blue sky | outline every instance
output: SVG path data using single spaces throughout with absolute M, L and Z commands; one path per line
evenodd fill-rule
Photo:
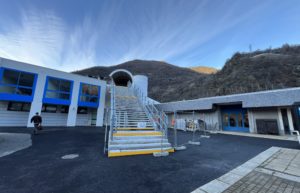
M 280 46 L 285 43 L 294 44 L 300 44 L 300 0 L 294 0 L 172 0 L 87 0 L 83 1 L 67 0 L 0 0 L 0 56 L 47 67 L 67 71 L 72 71 L 99 65 L 107 66 L 121 63 L 129 60 L 138 59 L 165 61 L 183 67 L 197 66 L 201 65 L 221 68 L 225 62 L 234 53 L 238 51 L 248 51 L 250 43 L 253 50 Z

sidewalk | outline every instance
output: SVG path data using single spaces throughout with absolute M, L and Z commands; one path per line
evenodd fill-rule
M 272 147 L 238 167 L 224 175 L 196 189 L 193 193 L 222 193 L 220 192 L 229 193 L 237 192 L 250 193 L 282 192 L 285 193 L 300 193 L 300 150 Z
M 15 152 L 29 147 L 32 145 L 31 140 L 31 135 L 29 134 L 10 133 L 9 133 L 0 133 L 0 157 L 2 157 L 10 154 Z
M 294 141 L 298 141 L 297 136 L 289 135 L 269 135 L 263 134 L 247 133 L 239 132 L 223 131 L 218 131 L 215 133 L 223 134 L 234 135 L 250 137 L 264 138 L 268 139 L 285 140 Z

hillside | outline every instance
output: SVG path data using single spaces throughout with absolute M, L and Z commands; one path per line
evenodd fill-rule
M 202 97 L 240 93 L 282 88 L 295 87 L 300 86 L 300 46 L 293 46 L 285 45 L 280 48 L 253 52 L 249 53 L 237 53 L 233 55 L 231 59 L 227 60 L 223 68 L 215 74 L 207 74 L 199 73 L 187 68 L 181 68 L 164 62 L 136 60 L 127 62 L 116 66 L 106 67 L 96 67 L 76 72 L 75 73 L 87 75 L 99 75 L 107 78 L 109 73 L 118 68 L 124 68 L 136 74 L 141 74 L 149 77 L 149 96 L 156 100 L 163 102 L 181 100 L 194 99 Z
M 218 70 L 214 68 L 210 67 L 202 66 L 197 66 L 195 67 L 191 67 L 190 69 L 196 72 L 206 74 L 213 74 L 217 73 Z
M 182 88 L 186 86 L 186 83 L 191 82 L 195 80 L 204 80 L 208 75 L 198 73 L 192 70 L 187 68 L 183 68 L 169 64 L 164 62 L 156 61 L 134 60 L 127 62 L 114 66 L 104 67 L 100 66 L 94 67 L 87 69 L 75 72 L 74 73 L 85 75 L 98 76 L 102 77 L 106 80 L 109 80 L 109 74 L 116 69 L 126 69 L 130 71 L 134 75 L 147 75 L 149 82 L 149 96 L 154 99 L 161 101 L 168 101 L 173 100 L 177 97 L 182 98 L 179 96 L 185 94 L 181 92 Z M 176 96 L 171 98 L 172 93 L 176 93 Z

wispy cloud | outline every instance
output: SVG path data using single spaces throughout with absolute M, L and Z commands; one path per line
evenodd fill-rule
M 8 58 L 22 61 L 45 66 L 51 66 L 59 61 L 61 56 L 61 52 L 63 48 L 64 36 L 65 27 L 62 20 L 56 16 L 53 12 L 47 11 L 42 13 L 37 11 L 31 10 L 32 11 L 22 12 L 21 17 L 20 23 L 17 22 L 6 27 L 4 32 L 0 34 L 0 55 Z
M 198 64 L 197 59 L 206 57 L 207 53 L 203 52 L 207 47 L 208 42 L 236 26 L 249 19 L 269 5 L 269 1 L 257 3 L 243 3 L 244 1 L 175 0 L 161 0 L 145 1 L 129 0 L 107 1 L 103 0 L 100 4 L 94 12 L 86 14 L 84 18 L 78 18 L 70 24 L 67 19 L 58 16 L 57 10 L 33 9 L 21 11 L 20 18 L 10 22 L 3 31 L 0 31 L 0 56 L 67 71 L 71 71 L 98 65 L 111 65 L 134 59 L 150 59 L 172 61 L 183 66 Z

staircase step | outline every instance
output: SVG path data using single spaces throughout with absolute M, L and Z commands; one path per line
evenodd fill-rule
M 162 136 L 162 133 L 158 131 L 119 131 L 115 133 L 113 133 L 114 138 L 116 136 Z
M 149 124 L 153 123 L 148 120 L 133 120 L 127 119 L 129 120 L 125 120 L 119 119 L 121 120 L 116 120 L 120 122 L 117 123 L 135 123 L 136 124 L 141 122 L 145 122 L 146 124 L 149 123 Z
M 138 122 L 140 122 L 140 121 L 131 122 L 127 121 L 120 120 L 120 121 L 115 124 L 117 125 L 122 124 L 122 125 L 126 124 L 131 125 L 133 125 L 137 127 Z M 146 125 L 152 125 L 152 123 L 151 122 L 143 121 L 142 122 L 146 122 Z
M 169 143 L 145 143 L 143 144 L 110 144 L 109 146 L 109 150 L 124 150 L 137 149 L 141 149 L 158 148 L 171 148 L 171 144 Z
M 163 136 L 151 136 L 147 135 L 149 136 L 115 136 L 113 137 L 113 141 L 124 140 L 155 140 L 160 139 L 160 140 L 164 139 Z
M 166 139 L 162 139 L 161 137 L 159 138 L 140 138 L 136 137 L 132 138 L 132 137 L 128 139 L 128 136 L 127 139 L 116 139 L 115 140 L 116 136 L 113 141 L 110 142 L 110 146 L 112 144 L 137 144 L 154 143 L 168 143 L 168 140 Z
M 115 126 L 116 127 L 122 128 L 127 127 L 134 127 L 138 128 L 138 126 L 135 122 L 135 124 L 123 123 L 116 123 Z M 146 123 L 146 127 L 153 127 L 153 124 L 149 124 L 151 123 L 147 124 Z
M 119 127 L 121 128 L 117 128 L 117 130 L 154 130 L 154 128 L 150 127 L 143 128 L 131 127 Z
M 152 148 L 150 149 L 144 149 L 128 150 L 112 150 L 108 152 L 108 157 L 115 157 L 122 156 L 137 155 L 152 154 L 157 152 L 161 152 L 163 149 L 163 151 L 174 152 L 174 149 L 172 148 Z
M 117 120 L 122 121 L 130 121 L 133 122 L 131 121 L 140 122 L 150 122 L 150 120 L 145 118 L 129 118 L 131 117 L 125 118 L 125 120 L 124 119 L 124 117 L 117 117 Z

